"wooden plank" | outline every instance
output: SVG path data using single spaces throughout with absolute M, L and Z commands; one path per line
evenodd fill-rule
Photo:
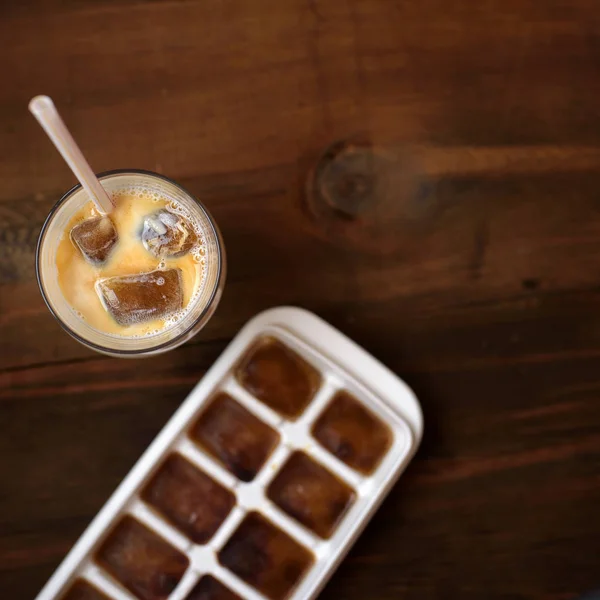
M 520 0 L 387 2 L 378 0 L 280 1 L 118 0 L 64 1 L 33 0 L 1 6 L 0 101 L 0 464 L 0 588 L 8 599 L 32 598 L 84 528 L 195 383 L 248 318 L 271 305 L 296 304 L 319 313 L 404 377 L 423 402 L 426 436 L 416 460 L 323 593 L 322 598 L 567 600 L 598 585 L 600 470 L 600 322 L 598 318 L 600 123 L 598 70 L 600 15 L 595 0 Z M 204 331 L 190 343 L 164 356 L 133 362 L 99 357 L 71 340 L 48 313 L 35 283 L 34 263 L 37 234 L 52 204 L 75 182 L 25 107 L 30 96 L 52 94 L 95 169 L 146 168 L 174 177 L 206 203 L 223 231 L 229 258 L 229 277 L 222 304 Z M 353 220 L 315 205 L 305 192 L 315 163 L 331 143 L 365 139 L 387 160 L 392 189 L 376 198 Z

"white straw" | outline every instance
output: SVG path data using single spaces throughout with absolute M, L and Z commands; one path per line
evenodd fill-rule
M 36 96 L 29 102 L 29 110 L 34 115 L 94 203 L 101 214 L 109 214 L 113 209 L 112 201 L 98 180 L 60 116 L 52 100 L 47 96 Z

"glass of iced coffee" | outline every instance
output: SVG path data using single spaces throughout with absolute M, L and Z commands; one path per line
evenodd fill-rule
M 226 262 L 222 240 L 216 224 L 204 206 L 188 192 L 170 179 L 151 172 L 134 170 L 117 170 L 97 176 L 115 205 L 110 215 L 101 215 L 82 187 L 77 185 L 63 196 L 52 210 L 42 228 L 37 247 L 36 267 L 39 286 L 48 308 L 67 332 L 83 344 L 102 353 L 117 356 L 142 356 L 163 352 L 184 343 L 204 326 L 218 305 L 225 280 Z

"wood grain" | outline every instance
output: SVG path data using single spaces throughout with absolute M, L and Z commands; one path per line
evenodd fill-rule
M 324 591 L 322 598 L 565 600 L 600 584 L 600 437 L 600 203 L 597 186 L 600 173 L 600 10 L 595 0 L 473 0 L 402 2 L 375 0 L 271 0 L 243 1 L 31 0 L 0 7 L 0 73 L 0 398 L 0 587 L 3 599 L 32 599 L 99 508 L 193 386 L 247 319 L 263 308 L 283 304 L 301 305 L 328 319 L 403 377 L 416 390 L 425 411 L 426 434 L 418 456 Z M 52 204 L 75 182 L 26 109 L 28 99 L 39 92 L 52 95 L 96 171 L 126 167 L 156 170 L 178 180 L 205 201 L 223 230 L 229 257 L 229 277 L 222 305 L 204 331 L 187 345 L 162 357 L 133 362 L 98 357 L 69 339 L 50 316 L 38 292 L 33 265 L 37 234 Z M 385 153 L 398 183 L 390 203 L 354 221 L 312 210 L 305 183 L 318 159 L 331 144 L 359 137 Z

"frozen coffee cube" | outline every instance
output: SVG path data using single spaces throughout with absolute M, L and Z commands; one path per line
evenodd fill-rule
M 312 429 L 312 434 L 320 443 L 325 448 L 339 459 L 351 467 L 365 474 L 370 474 L 375 470 L 390 447 L 392 442 L 392 434 L 388 426 L 365 407 L 356 399 L 346 392 L 340 391 L 334 398 L 317 420 Z
M 117 525 L 97 552 L 95 558 L 96 562 L 119 582 L 141 600 L 166 600 L 180 581 L 188 566 L 189 562 L 186 556 L 174 548 L 161 537 L 130 516 L 126 516 Z
M 202 413 L 190 433 L 193 440 L 239 479 L 248 482 L 254 478 L 279 442 L 279 434 L 227 394 L 221 393 L 214 398 L 210 404 Z
M 60 600 L 110 600 L 107 596 L 102 593 L 95 587 L 91 584 L 79 578 L 68 591 L 65 595 L 60 597 Z
M 198 238 L 192 226 L 184 217 L 163 209 L 145 217 L 141 237 L 145 248 L 155 256 L 160 258 L 167 257 L 177 257 L 185 254 L 198 244 Z
M 301 545 L 260 514 L 252 511 L 245 518 L 219 553 L 219 560 L 222 565 L 272 600 L 284 600 L 300 582 L 303 576 L 313 564 L 314 557 L 310 551 Z
M 298 418 L 311 401 L 320 384 L 321 379 L 319 373 L 299 355 L 274 338 L 267 337 L 260 340 L 247 354 L 242 360 L 236 372 L 237 379 L 252 395 L 288 419 L 294 420 Z
M 242 600 L 239 596 L 232 591 L 218 580 L 210 575 L 207 575 L 202 577 L 186 598 L 184 600 Z
M 70 234 L 72 241 L 79 249 L 87 261 L 96 266 L 102 265 L 108 258 L 113 248 L 118 240 L 118 234 L 110 218 L 106 216 L 98 216 L 83 221 L 72 228 Z
M 354 501 L 355 495 L 354 491 L 324 467 L 302 452 L 297 451 L 292 454 L 270 485 L 267 493 L 268 497 L 286 513 L 323 538 L 329 538 Z
M 175 526 L 197 544 L 206 544 L 216 532 L 235 504 L 234 495 L 188 461 L 178 454 L 173 454 L 165 462 L 142 492 L 142 498 L 160 512 Z
M 163 318 L 181 309 L 183 305 L 183 292 L 180 269 L 166 269 L 132 275 L 116 276 L 98 280 L 96 287 L 98 293 L 106 309 L 118 324 L 125 326 Z

